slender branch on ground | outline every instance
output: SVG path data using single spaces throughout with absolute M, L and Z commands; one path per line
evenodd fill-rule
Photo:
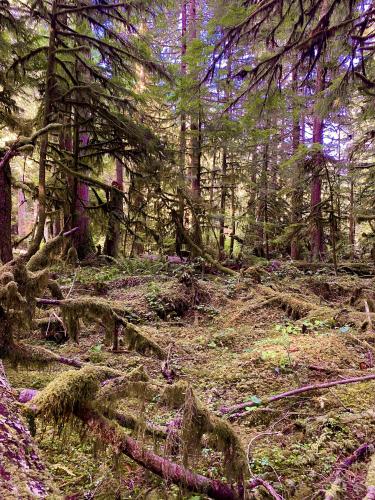
M 250 401 L 231 406 L 232 407 L 221 407 L 220 411 L 224 414 L 232 414 L 241 410 L 248 408 L 264 405 L 286 398 L 309 392 L 315 391 L 340 385 L 345 385 L 354 383 L 358 383 L 375 380 L 375 373 L 361 377 L 357 377 L 337 380 L 329 382 L 301 387 L 266 398 L 258 402 Z M 243 416 L 243 412 L 238 414 L 232 415 L 232 418 L 236 417 Z

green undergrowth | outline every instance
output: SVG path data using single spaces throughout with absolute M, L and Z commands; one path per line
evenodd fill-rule
M 346 284 L 343 279 L 330 277 L 330 289 L 335 296 L 320 300 L 325 281 L 322 275 L 312 283 L 310 277 L 267 274 L 267 291 L 262 295 L 262 285 L 246 280 L 209 276 L 197 280 L 200 304 L 178 279 L 181 274 L 170 273 L 167 281 L 158 280 L 157 272 L 151 279 L 129 287 L 121 282 L 127 271 L 122 267 L 111 265 L 95 269 L 83 268 L 77 272 L 76 282 L 88 284 L 86 290 L 95 290 L 91 285 L 98 281 L 107 286 L 119 280 L 107 296 L 107 302 L 119 308 L 142 311 L 142 331 L 152 339 L 167 353 L 169 368 L 174 369 L 176 383 L 193 390 L 189 397 L 173 394 L 174 408 L 164 404 L 159 388 L 176 386 L 167 384 L 161 373 L 161 359 L 132 351 L 126 343 L 121 341 L 116 355 L 104 341 L 104 325 L 94 321 L 82 321 L 78 344 L 68 342 L 60 346 L 38 340 L 34 342 L 59 354 L 103 367 L 111 367 L 125 374 L 144 365 L 148 378 L 129 385 L 124 379 L 102 391 L 98 386 L 101 380 L 94 371 L 82 385 L 81 373 L 61 365 L 51 365 L 43 369 L 34 367 L 14 369 L 7 364 L 6 371 L 13 387 L 42 389 L 52 382 L 52 390 L 44 394 L 42 404 L 47 422 L 37 426 L 37 439 L 52 475 L 65 495 L 113 500 L 118 498 L 183 499 L 206 500 L 204 496 L 190 494 L 162 481 L 127 459 L 121 458 L 110 448 L 105 448 L 76 426 L 66 425 L 60 437 L 56 430 L 77 405 L 91 402 L 101 393 L 99 409 L 122 412 L 140 421 L 136 429 L 125 431 L 160 454 L 164 454 L 163 439 L 150 437 L 144 430 L 147 423 L 163 427 L 177 417 L 185 417 L 183 430 L 185 445 L 180 451 L 188 457 L 187 463 L 194 471 L 219 479 L 236 478 L 234 468 L 247 470 L 246 460 L 237 450 L 248 450 L 251 472 L 269 481 L 284 498 L 299 500 L 312 497 L 319 489 L 324 488 L 334 466 L 363 442 L 373 439 L 375 432 L 372 415 L 362 418 L 361 414 L 375 407 L 375 383 L 355 384 L 289 398 L 265 407 L 256 406 L 246 417 L 238 419 L 229 429 L 227 419 L 221 417 L 220 408 L 242 402 L 263 400 L 268 397 L 303 385 L 320 383 L 340 377 L 365 375 L 367 371 L 368 349 L 350 339 L 349 334 L 360 336 L 362 331 L 352 324 L 349 329 L 331 322 L 333 307 L 346 309 L 351 314 L 346 287 L 354 287 L 352 277 Z M 53 380 L 68 389 L 57 403 Z M 75 271 L 70 268 L 59 281 L 71 284 Z M 151 266 L 161 263 L 146 263 L 144 274 L 152 275 Z M 298 316 L 288 309 L 286 301 L 291 298 Z M 329 367 L 334 371 L 313 371 L 311 367 Z M 367 463 L 357 466 L 365 478 Z M 278 293 L 277 300 L 269 300 L 273 292 Z M 72 295 L 81 296 L 78 286 Z M 309 305 L 317 306 L 310 316 Z M 133 274 L 143 272 L 138 266 Z M 265 498 L 260 489 L 257 497 Z
M 88 266 L 75 269 L 54 264 L 52 271 L 57 272 L 61 275 L 59 279 L 60 284 L 71 284 L 74 278 L 79 282 L 83 284 L 106 283 L 130 276 L 155 275 L 168 271 L 167 263 L 160 261 L 153 261 L 145 259 L 134 259 L 121 260 L 116 264 L 104 264 L 99 267 L 94 267 Z

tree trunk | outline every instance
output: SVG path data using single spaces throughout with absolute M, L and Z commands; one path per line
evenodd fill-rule
M 355 234 L 356 230 L 355 211 L 355 205 L 354 184 L 353 179 L 351 179 L 350 184 L 350 196 L 349 219 L 349 236 L 350 252 L 350 256 L 353 260 L 355 256 Z
M 235 177 L 234 164 L 232 164 L 231 169 L 231 226 L 230 245 L 229 254 L 230 258 L 234 258 L 234 244 L 236 233 L 236 220 L 235 218 L 236 214 L 236 210 L 235 181 Z
M 262 164 L 262 168 L 259 180 L 259 192 L 257 212 L 258 240 L 256 247 L 256 255 L 269 258 L 268 231 L 268 199 L 269 191 L 268 180 L 269 160 L 268 156 L 269 150 L 269 145 L 267 143 L 263 145 Z
M 191 156 L 190 160 L 191 170 L 191 180 L 192 202 L 194 210 L 192 219 L 193 227 L 193 240 L 198 246 L 202 246 L 202 237 L 200 225 L 200 213 L 201 209 L 200 205 L 201 199 L 201 133 L 200 110 L 200 101 L 194 108 L 191 113 L 190 118 L 191 142 L 190 140 Z M 196 0 L 190 0 L 189 19 L 189 43 L 193 42 L 197 37 L 197 4 Z M 198 77 L 196 68 L 191 68 L 190 72 L 194 78 Z
M 86 208 L 89 204 L 89 185 L 80 179 L 74 179 L 73 203 L 72 204 L 73 213 L 72 222 L 73 227 L 78 227 L 78 231 L 74 235 L 72 241 L 75 248 L 76 248 L 79 259 L 83 259 L 95 251 L 90 230 L 90 219 Z M 74 156 L 75 164 L 74 170 L 86 172 L 84 155 L 87 154 L 87 147 L 89 144 L 89 134 L 87 130 L 89 118 L 89 112 L 85 106 L 85 98 L 78 90 L 77 97 L 82 106 L 77 106 L 75 110 Z M 88 84 L 90 77 L 87 73 L 87 69 L 77 61 L 76 66 L 76 73 L 82 85 Z M 83 52 L 86 59 L 90 59 L 90 48 L 85 48 Z
M 57 37 L 57 0 L 52 1 L 50 20 L 50 28 L 46 78 L 46 87 L 44 99 L 44 108 L 42 126 L 44 129 L 51 121 L 52 105 L 55 86 L 56 47 Z M 38 192 L 38 223 L 34 239 L 27 252 L 26 259 L 28 259 L 37 252 L 44 236 L 44 230 L 46 219 L 46 168 L 48 144 L 48 133 L 41 135 L 40 144 L 39 171 Z
M 226 207 L 227 185 L 227 150 L 226 146 L 223 147 L 222 156 L 221 181 L 220 211 L 219 241 L 219 247 L 221 255 L 220 254 L 219 259 L 224 254 L 225 248 L 225 213 Z
M 301 223 L 303 212 L 303 173 L 302 166 L 297 162 L 294 166 L 292 201 L 292 224 L 296 225 Z M 297 109 L 293 109 L 294 113 L 293 117 L 292 140 L 292 153 L 296 155 L 300 142 L 301 130 L 299 113 L 296 113 Z M 293 236 L 291 243 L 291 257 L 293 260 L 297 260 L 301 259 L 301 245 L 299 231 L 294 227 L 295 234 Z M 298 89 L 298 76 L 297 69 L 294 69 L 292 73 L 293 86 L 293 90 L 297 95 Z
M 52 488 L 52 484 L 44 465 L 39 457 L 38 451 L 31 437 L 30 432 L 20 417 L 17 403 L 5 374 L 2 364 L 0 360 L 0 425 L 1 429 L 0 444 L 0 497 L 4 499 L 39 498 L 37 499 L 50 498 L 56 494 Z
M 0 170 L 0 261 L 4 263 L 11 261 L 13 258 L 12 250 L 11 229 L 12 200 L 11 191 L 11 172 L 9 163 L 6 163 Z
M 180 119 L 180 131 L 179 170 L 179 183 L 180 185 L 177 190 L 179 202 L 179 208 L 178 213 L 181 226 L 184 227 L 184 200 L 182 191 L 182 187 L 184 183 L 185 176 L 186 152 L 186 113 L 184 109 L 182 109 Z M 184 58 L 186 56 L 187 44 L 186 38 L 187 34 L 187 0 L 182 0 L 181 15 L 181 76 L 182 78 L 186 77 L 187 67 Z M 179 230 L 179 226 L 176 226 L 176 254 L 181 255 L 183 240 L 183 235 Z
M 108 225 L 106 238 L 104 246 L 104 254 L 115 258 L 119 255 L 119 250 L 121 234 L 121 221 L 124 217 L 123 200 L 123 196 L 117 190 L 123 190 L 123 165 L 121 161 L 117 159 L 116 162 L 116 181 L 112 183 L 113 187 L 118 189 L 112 189 L 110 193 L 110 198 L 108 203 L 109 215 Z
M 17 213 L 18 225 L 18 236 L 21 237 L 25 236 L 27 234 L 26 215 L 26 200 L 23 189 L 18 189 L 17 195 L 18 201 Z
M 132 245 L 130 256 L 133 257 L 143 254 L 145 249 L 143 240 L 139 236 L 143 228 L 142 219 L 144 219 L 143 210 L 145 203 L 144 197 L 142 191 L 143 181 L 138 178 L 138 176 L 132 176 L 131 183 L 129 189 L 129 199 L 131 203 L 133 212 L 132 216 L 134 223 L 134 229 Z

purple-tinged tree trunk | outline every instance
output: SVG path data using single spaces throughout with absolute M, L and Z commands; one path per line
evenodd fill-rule
M 11 186 L 11 172 L 9 163 L 6 163 L 0 170 L 0 260 L 4 263 L 11 261 L 13 259 L 11 235 L 11 217 L 12 209 Z
M 27 234 L 26 217 L 26 199 L 24 193 L 22 189 L 19 189 L 17 194 L 18 198 L 17 216 L 18 218 L 18 236 L 24 236 Z
M 6 499 L 27 498 L 39 499 L 50 498 L 56 493 L 52 488 L 52 484 L 44 465 L 39 457 L 37 448 L 33 442 L 30 432 L 20 417 L 18 407 L 3 368 L 2 362 L 0 360 L 0 498 Z
M 90 228 L 90 219 L 86 208 L 89 204 L 89 185 L 76 177 L 73 182 L 72 225 L 74 227 L 78 227 L 78 231 L 74 235 L 72 242 L 77 252 L 79 259 L 84 259 L 95 250 L 91 235 Z M 85 148 L 89 142 L 89 134 L 79 130 L 78 115 L 78 111 L 76 111 L 76 131 L 75 138 L 74 153 L 76 160 L 76 169 L 81 170 L 78 166 L 79 157 L 81 156 L 80 147 Z

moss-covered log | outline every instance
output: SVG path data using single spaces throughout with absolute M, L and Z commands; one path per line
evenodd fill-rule
M 76 416 L 82 420 L 93 434 L 103 441 L 112 446 L 142 466 L 171 483 L 173 483 L 194 492 L 206 495 L 211 498 L 219 500 L 239 500 L 242 496 L 239 492 L 230 485 L 218 480 L 214 480 L 196 473 L 180 465 L 158 455 L 146 449 L 135 440 L 122 432 L 118 425 L 105 418 L 95 411 L 82 407 L 76 412 Z
M 4 499 L 42 498 L 58 498 L 57 492 L 53 490 L 52 482 L 41 459 L 36 446 L 33 442 L 29 430 L 20 417 L 17 403 L 6 377 L 1 360 L 0 362 L 0 497 Z
M 95 322 L 100 324 L 104 327 L 106 334 L 106 340 L 112 343 L 115 350 L 118 343 L 119 328 L 122 327 L 123 336 L 129 348 L 143 354 L 152 354 L 161 359 L 165 359 L 166 355 L 165 351 L 155 342 L 149 338 L 137 327 L 118 315 L 108 303 L 100 299 L 86 298 L 80 299 L 68 299 L 64 300 L 46 299 L 40 299 L 37 301 L 39 305 L 55 305 L 61 308 L 63 319 L 69 339 L 70 338 L 78 342 L 79 332 L 79 320 L 81 319 Z

